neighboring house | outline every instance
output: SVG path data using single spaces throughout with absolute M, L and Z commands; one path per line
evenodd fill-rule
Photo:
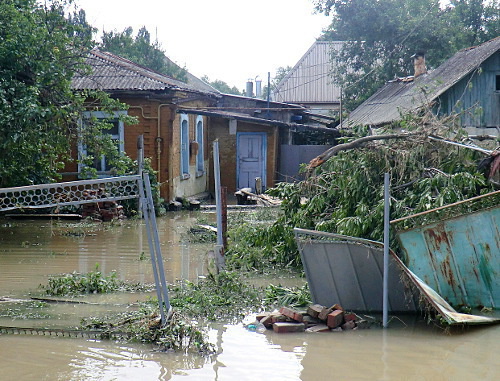
M 341 95 L 340 88 L 333 84 L 331 74 L 333 67 L 331 56 L 333 50 L 339 50 L 343 42 L 316 41 L 292 69 L 279 83 L 273 93 L 273 101 L 299 104 L 311 109 L 311 111 L 320 114 L 328 115 L 332 111 L 338 112 L 340 107 Z
M 263 190 L 275 186 L 278 181 L 283 179 L 283 171 L 294 177 L 298 172 L 300 163 L 289 159 L 288 151 L 296 149 L 308 152 L 307 148 L 293 145 L 293 133 L 301 131 L 317 131 L 328 134 L 337 134 L 335 129 L 310 125 L 306 123 L 308 117 L 307 110 L 300 106 L 276 102 L 269 102 L 269 108 L 266 100 L 226 94 L 222 94 L 216 108 L 204 109 L 184 109 L 179 111 L 188 114 L 204 115 L 208 117 L 210 142 L 219 141 L 221 183 L 230 193 L 242 188 L 249 188 L 256 191 L 256 178 L 259 178 Z M 310 153 L 303 162 L 306 162 L 315 155 Z M 214 187 L 212 176 L 210 182 L 210 190 Z M 322 147 L 321 152 L 326 149 L 322 146 L 315 146 Z
M 117 111 L 115 115 L 126 113 L 139 119 L 136 125 L 125 125 L 117 119 L 110 131 L 120 150 L 132 158 L 137 159 L 137 139 L 139 135 L 144 135 L 144 156 L 151 158 L 152 168 L 158 172 L 161 196 L 168 202 L 178 197 L 188 197 L 214 190 L 212 143 L 218 139 L 220 151 L 221 183 L 231 192 L 248 187 L 255 191 L 256 178 L 260 178 L 263 190 L 275 185 L 284 164 L 288 164 L 285 168 L 293 177 L 298 171 L 298 164 L 281 163 L 280 154 L 293 146 L 293 133 L 301 131 L 318 131 L 329 134 L 337 134 L 335 129 L 309 124 L 308 110 L 300 106 L 246 97 L 222 94 L 190 74 L 186 83 L 168 77 L 110 53 L 93 50 L 87 60 L 92 70 L 90 74 L 75 76 L 71 86 L 76 90 L 94 89 L 102 90 L 129 106 L 128 110 Z M 68 164 L 63 175 L 63 181 L 76 180 L 83 169 L 75 162 Z M 95 162 L 99 176 L 111 176 L 106 160 L 103 156 Z M 87 116 L 106 117 L 100 112 L 88 111 Z M 84 153 L 85 147 L 78 145 L 79 152 Z
M 102 90 L 129 106 L 128 110 L 117 111 L 117 113 L 126 113 L 139 119 L 136 125 L 125 125 L 117 120 L 111 132 L 118 142 L 120 150 L 136 160 L 137 156 L 137 139 L 139 135 L 144 135 L 144 156 L 151 158 L 152 167 L 157 171 L 160 184 L 160 194 L 167 201 L 179 196 L 184 197 L 207 191 L 208 183 L 208 143 L 207 116 L 195 114 L 178 114 L 179 106 L 197 108 L 215 105 L 220 95 L 217 91 L 197 83 L 187 84 L 156 72 L 110 53 L 93 50 L 87 60 L 92 70 L 91 74 L 74 76 L 72 87 L 76 90 Z M 64 181 L 77 179 L 82 169 L 76 162 L 68 164 L 63 175 Z M 105 158 L 101 158 L 96 164 L 100 176 L 110 176 L 109 169 L 106 165 Z M 95 117 L 105 117 L 101 112 L 91 112 Z M 79 145 L 80 153 L 86 148 Z
M 386 84 L 351 113 L 342 126 L 367 125 L 374 127 L 382 126 L 401 119 L 405 113 L 418 111 L 428 106 L 435 115 L 449 115 L 453 113 L 461 113 L 460 120 L 461 125 L 472 135 L 500 135 L 500 36 L 480 45 L 461 50 L 433 71 L 426 74 L 424 57 L 416 54 L 416 76 L 397 79 Z

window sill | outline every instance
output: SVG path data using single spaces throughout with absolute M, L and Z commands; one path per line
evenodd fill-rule
M 204 176 L 205 172 L 203 171 L 197 171 L 196 173 L 196 177 L 198 178 Z
M 181 180 L 186 180 L 190 178 L 191 177 L 190 174 L 184 173 L 181 175 Z

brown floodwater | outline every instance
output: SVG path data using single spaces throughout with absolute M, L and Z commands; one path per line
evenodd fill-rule
M 205 380 L 345 380 L 500 380 L 500 325 L 447 331 L 425 324 L 423 317 L 407 317 L 392 318 L 389 330 L 374 328 L 349 332 L 280 334 L 268 331 L 263 334 L 247 331 L 242 324 L 213 324 L 209 331 L 209 339 L 216 347 L 218 353 L 208 358 L 187 354 L 155 352 L 153 346 L 92 339 L 16 334 L 0 334 L 0 380 L 159 380 L 182 379 Z M 83 272 L 94 270 L 97 263 L 105 274 L 115 270 L 119 279 L 153 283 L 151 262 L 143 257 L 149 255 L 145 231 L 141 221 L 126 221 L 119 225 L 97 224 L 92 228 L 81 229 L 76 222 L 0 220 L 0 298 L 26 299 L 41 295 L 39 284 L 46 284 L 49 275 L 78 271 Z M 93 295 L 83 299 L 96 304 L 51 304 L 43 308 L 30 308 L 30 304 L 0 302 L 0 325 L 22 327 L 73 327 L 78 325 L 81 318 L 132 308 L 135 302 L 149 298 L 153 293 Z M 206 273 L 206 255 L 209 245 L 182 243 L 183 235 L 201 214 L 173 213 L 158 220 L 167 281 L 172 282 L 178 279 L 195 280 Z M 302 283 L 301 279 L 264 279 L 259 282 L 288 283 Z

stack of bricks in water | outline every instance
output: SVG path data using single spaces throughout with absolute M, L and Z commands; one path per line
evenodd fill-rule
M 88 217 L 105 221 L 110 221 L 114 219 L 121 219 L 125 218 L 123 206 L 119 205 L 116 201 L 106 201 L 102 202 L 97 202 L 93 203 L 83 204 L 82 209 L 82 217 L 84 218 Z M 87 191 L 85 195 L 88 199 L 98 199 L 100 194 L 104 193 L 102 189 Z
M 273 329 L 273 331 L 278 333 L 297 332 L 322 332 L 341 331 L 365 328 L 369 328 L 369 323 L 354 313 L 347 313 L 340 305 L 336 304 L 330 307 L 315 304 L 309 306 L 305 312 L 282 306 L 280 310 L 271 313 L 267 312 L 257 316 L 257 319 L 268 329 Z

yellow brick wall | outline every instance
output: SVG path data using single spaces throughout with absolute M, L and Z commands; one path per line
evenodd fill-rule
M 237 134 L 229 134 L 229 120 L 222 118 L 210 118 L 210 128 L 209 139 L 212 143 L 217 137 L 219 140 L 219 146 L 221 181 L 221 186 L 225 186 L 230 193 L 235 192 L 237 187 L 237 163 L 236 159 L 237 151 Z M 265 132 L 267 139 L 266 176 L 267 188 L 275 186 L 275 174 L 277 170 L 277 158 L 278 136 L 277 127 L 266 126 L 237 121 L 237 132 Z M 210 190 L 213 191 L 215 186 L 213 176 L 210 176 Z M 212 173 L 213 161 L 212 156 L 210 158 L 210 169 Z M 213 154 L 213 150 L 210 146 L 210 155 Z

